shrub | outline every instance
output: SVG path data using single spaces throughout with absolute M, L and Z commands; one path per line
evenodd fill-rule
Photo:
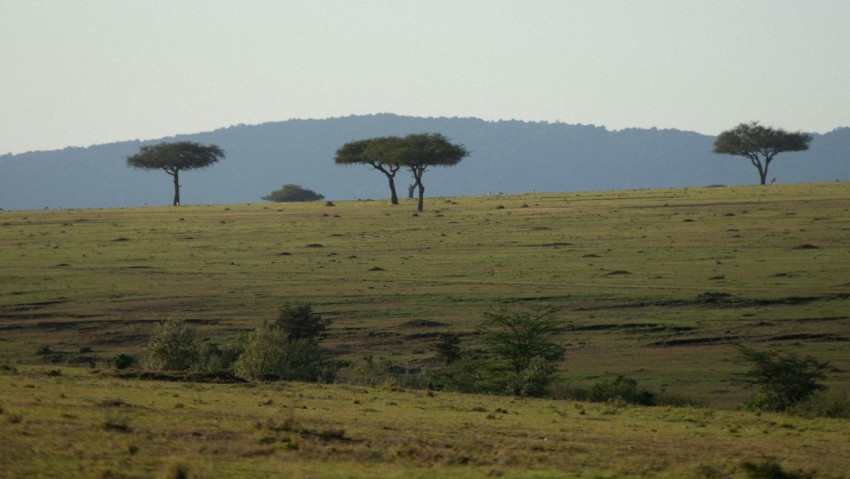
M 457 333 L 451 332 L 446 332 L 439 335 L 438 340 L 435 346 L 438 358 L 444 363 L 448 365 L 460 359 L 462 352 L 460 345 L 460 337 Z
M 756 351 L 742 346 L 739 350 L 741 356 L 746 362 L 750 363 L 751 369 L 743 374 L 744 381 L 750 386 L 755 386 L 759 388 L 759 393 L 748 400 L 748 406 L 752 409 L 778 411 L 783 411 L 795 404 L 807 399 L 816 392 L 826 388 L 817 381 L 825 378 L 825 370 L 831 366 L 827 363 L 821 362 L 810 356 L 799 356 L 793 353 L 781 353 L 774 351 Z
M 109 364 L 116 369 L 122 370 L 131 368 L 137 365 L 137 361 L 135 357 L 130 355 L 125 354 L 121 353 L 113 357 L 109 360 Z
M 430 372 L 428 380 L 429 385 L 432 389 L 465 393 L 502 393 L 504 389 L 493 383 L 494 374 L 491 374 L 489 363 L 477 358 L 464 356 L 449 364 L 435 369 Z
M 812 475 L 801 472 L 797 473 L 784 471 L 780 465 L 771 460 L 766 460 L 758 464 L 746 461 L 741 464 L 746 474 L 748 479 L 810 479 Z
M 145 363 L 145 369 L 160 371 L 183 371 L 195 367 L 198 359 L 198 350 L 194 330 L 185 322 L 178 320 L 167 320 L 156 327 L 148 344 L 148 351 Z
M 246 379 L 280 379 L 314 381 L 328 374 L 319 341 L 330 322 L 313 313 L 311 306 L 304 304 L 287 304 L 282 308 L 278 320 L 272 324 L 264 323 L 246 337 L 243 351 L 233 366 L 236 375 Z
M 319 315 L 314 313 L 311 305 L 304 303 L 287 303 L 281 308 L 278 319 L 277 319 L 274 326 L 278 327 L 285 333 L 287 341 L 292 342 L 303 340 L 316 341 L 325 334 L 327 328 L 332 321 L 323 318 Z
M 368 355 L 341 368 L 336 374 L 336 382 L 341 383 L 365 386 L 381 386 L 394 389 L 399 388 L 424 388 L 427 384 L 425 377 L 419 370 L 413 370 L 397 364 L 386 358 L 375 359 L 372 355 Z
M 655 405 L 655 399 L 653 394 L 645 390 L 640 390 L 635 379 L 618 374 L 617 378 L 601 381 L 596 383 L 589 389 L 587 397 L 589 401 L 598 402 L 605 402 L 619 400 L 629 403 L 644 405 Z
M 198 348 L 198 360 L 197 369 L 204 372 L 212 373 L 225 372 L 230 371 L 242 351 L 240 347 L 223 349 L 216 343 L 209 341 L 203 341 Z
M 823 391 L 814 394 L 805 400 L 797 403 L 789 409 L 790 413 L 806 416 L 815 416 L 837 418 L 850 419 L 850 394 L 846 391 Z
M 531 360 L 527 367 L 519 374 L 515 376 L 515 381 L 511 386 L 509 391 L 517 395 L 524 396 L 539 397 L 545 395 L 548 391 L 549 385 L 555 380 L 555 365 L 541 357 L 535 356 Z
M 266 196 L 262 197 L 263 200 L 277 202 L 295 202 L 316 201 L 324 199 L 324 196 L 313 191 L 294 184 L 286 184 L 280 189 L 272 192 Z

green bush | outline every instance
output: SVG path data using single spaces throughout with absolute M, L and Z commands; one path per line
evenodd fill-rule
M 109 364 L 116 369 L 122 370 L 131 368 L 137 365 L 137 361 L 135 357 L 130 355 L 125 354 L 121 353 L 113 357 L 109 360 Z
M 324 196 L 313 191 L 294 184 L 285 184 L 281 189 L 273 191 L 269 195 L 262 197 L 263 200 L 277 202 L 297 202 L 316 201 L 324 199 Z
M 435 368 L 429 372 L 428 383 L 432 389 L 464 393 L 503 393 L 505 388 L 495 383 L 494 378 L 498 377 L 491 371 L 490 365 L 482 359 L 465 355 L 450 364 Z
M 339 383 L 367 386 L 380 386 L 395 389 L 419 389 L 428 386 L 425 374 L 417 369 L 411 369 L 397 364 L 386 358 L 375 359 L 372 355 L 367 355 L 344 366 L 336 372 L 335 381 Z
M 741 358 L 750 365 L 750 370 L 743 374 L 744 381 L 750 386 L 759 387 L 759 393 L 748 400 L 747 404 L 751 409 L 775 411 L 783 411 L 796 404 L 807 399 L 817 392 L 826 389 L 819 381 L 825 378 L 825 371 L 831 366 L 827 363 L 819 361 L 811 356 L 800 356 L 794 353 L 780 353 L 776 351 L 758 351 L 741 346 L 739 350 Z
M 179 320 L 168 320 L 159 324 L 154 330 L 148 344 L 147 353 L 144 364 L 145 369 L 157 371 L 184 371 L 196 367 L 198 359 L 198 350 L 194 331 L 186 322 Z
M 588 390 L 587 399 L 593 402 L 604 402 L 620 400 L 629 403 L 643 405 L 655 405 L 655 396 L 648 391 L 639 389 L 637 381 L 635 379 L 618 374 L 617 378 L 597 382 Z
M 793 414 L 810 417 L 824 417 L 850 419 L 850 394 L 846 391 L 824 391 L 814 394 L 805 400 L 799 402 L 788 410 Z
M 331 374 L 318 341 L 331 323 L 313 312 L 311 306 L 306 304 L 286 304 L 281 310 L 279 317 L 273 324 L 264 323 L 254 331 L 246 336 L 242 353 L 233 366 L 236 375 L 245 379 L 259 379 L 264 380 L 277 379 L 315 381 Z
M 437 353 L 437 357 L 445 364 L 450 364 L 461 358 L 462 350 L 460 346 L 460 337 L 457 333 L 451 332 L 440 333 L 437 343 L 435 345 L 435 349 Z
M 210 341 L 203 341 L 198 348 L 198 360 L 197 369 L 204 372 L 212 373 L 229 372 L 243 350 L 239 347 L 222 349 L 218 344 Z
M 808 479 L 812 477 L 811 475 L 803 472 L 787 472 L 778 464 L 770 459 L 757 464 L 752 462 L 746 461 L 741 464 L 746 474 L 748 479 Z

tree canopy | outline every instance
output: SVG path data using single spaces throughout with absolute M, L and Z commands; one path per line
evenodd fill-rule
M 163 143 L 143 146 L 138 153 L 127 158 L 128 166 L 140 169 L 161 169 L 173 177 L 174 191 L 173 205 L 177 207 L 180 203 L 179 171 L 203 168 L 209 166 L 224 158 L 226 152 L 216 145 L 203 145 L 194 142 L 184 141 L 183 142 Z
M 826 388 L 819 382 L 827 377 L 825 372 L 831 368 L 830 363 L 822 362 L 809 355 L 801 356 L 794 353 L 780 353 L 776 351 L 758 351 L 742 346 L 739 351 L 742 358 L 750 364 L 750 369 L 742 376 L 747 383 L 760 389 L 760 394 L 749 401 L 752 408 L 783 411 L 789 407 L 808 398 L 816 392 Z
M 402 138 L 387 136 L 350 142 L 337 149 L 335 156 L 335 163 L 344 165 L 353 164 L 363 164 L 368 165 L 384 174 L 387 178 L 391 195 L 391 203 L 395 205 L 399 203 L 394 180 L 396 174 L 402 166 L 398 156 L 398 152 L 401 146 Z
M 463 145 L 451 143 L 444 135 L 437 133 L 427 133 L 425 134 L 411 134 L 403 139 L 403 146 L 399 154 L 399 161 L 411 172 L 418 190 L 418 211 L 423 211 L 424 193 L 425 187 L 421 179 L 429 166 L 453 166 L 470 154 Z
M 770 162 L 780 153 L 807 150 L 812 137 L 808 134 L 799 132 L 787 132 L 783 130 L 763 126 L 756 122 L 743 123 L 732 129 L 722 132 L 717 138 L 714 144 L 713 153 L 746 157 L 759 170 L 760 184 L 765 185 Z
M 388 178 L 392 204 L 398 204 L 398 198 L 395 187 L 394 178 L 400 168 L 405 167 L 411 172 L 419 192 L 418 211 L 423 211 L 424 186 L 421 178 L 430 166 L 453 166 L 470 153 L 461 145 L 452 144 L 444 135 L 437 133 L 426 133 L 424 134 L 410 134 L 405 137 L 389 136 L 356 141 L 345 144 L 337 150 L 335 160 L 336 164 L 367 164 L 380 171 Z

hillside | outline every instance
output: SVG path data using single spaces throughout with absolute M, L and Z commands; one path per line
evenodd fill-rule
M 78 148 L 0 156 L 0 209 L 84 208 L 121 207 L 169 204 L 171 183 L 164 173 L 133 170 L 125 166 L 125 158 L 137 151 L 142 144 L 176 140 L 188 140 L 218 144 L 227 151 L 227 159 L 209 169 L 185 173 L 181 178 L 184 204 L 259 203 L 262 196 L 286 183 L 300 184 L 334 200 L 387 198 L 384 178 L 365 167 L 340 167 L 333 164 L 334 151 L 345 142 L 376 136 L 438 131 L 468 148 L 473 154 L 454 168 L 432 170 L 426 176 L 427 196 L 456 196 L 537 191 L 563 192 L 646 188 L 752 184 L 757 178 L 755 170 L 746 160 L 711 154 L 714 137 L 675 130 L 635 129 L 612 131 L 597 126 L 513 121 L 490 122 L 472 118 L 423 118 L 381 114 L 317 120 L 293 120 L 255 125 L 239 125 L 208 132 L 144 141 L 137 140 Z M 781 183 L 816 182 L 850 179 L 850 128 L 844 128 L 822 135 L 815 135 L 809 151 L 779 156 L 769 172 Z M 404 193 L 407 178 L 400 175 L 399 188 Z

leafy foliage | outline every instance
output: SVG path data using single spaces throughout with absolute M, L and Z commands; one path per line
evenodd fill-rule
M 394 178 L 402 166 L 398 154 L 402 140 L 398 137 L 389 136 L 355 141 L 345 144 L 336 151 L 334 163 L 343 165 L 358 164 L 368 165 L 385 175 L 388 181 L 391 197 L 391 204 L 399 204 Z
M 312 307 L 307 304 L 287 304 L 281 310 L 278 320 L 271 324 L 265 322 L 254 331 L 248 334 L 244 346 L 244 351 L 234 365 L 235 375 L 248 379 L 318 380 L 322 375 L 324 362 L 322 351 L 319 345 L 319 339 L 331 322 L 312 312 Z
M 121 353 L 116 355 L 109 360 L 110 365 L 117 369 L 121 370 L 130 368 L 136 366 L 137 362 L 136 358 L 131 355 Z
M 279 316 L 275 323 L 285 334 L 288 342 L 305 341 L 317 341 L 326 331 L 331 322 L 329 319 L 324 319 L 319 315 L 314 313 L 310 304 L 302 303 L 287 303 L 281 308 Z
M 457 333 L 451 332 L 446 332 L 439 335 L 438 340 L 435 346 L 438 358 L 446 364 L 450 364 L 460 359 L 462 352 L 460 345 L 460 337 Z
M 293 184 L 287 184 L 282 186 L 282 188 L 274 191 L 262 198 L 263 200 L 277 202 L 297 202 L 316 201 L 324 199 L 324 196 L 309 189 L 304 188 L 299 185 Z
M 807 399 L 816 392 L 826 388 L 819 381 L 825 378 L 825 370 L 831 366 L 827 363 L 819 361 L 811 356 L 800 356 L 794 353 L 781 353 L 774 351 L 758 351 L 741 346 L 739 351 L 742 358 L 751 365 L 751 369 L 743 375 L 745 383 L 760 388 L 760 393 L 751 399 L 749 403 L 750 407 L 756 409 L 783 411 L 795 404 Z
M 196 365 L 198 358 L 198 350 L 194 331 L 185 321 L 175 320 L 168 320 L 159 324 L 154 330 L 148 345 L 145 361 L 145 369 L 157 371 L 183 371 L 191 369 Z

